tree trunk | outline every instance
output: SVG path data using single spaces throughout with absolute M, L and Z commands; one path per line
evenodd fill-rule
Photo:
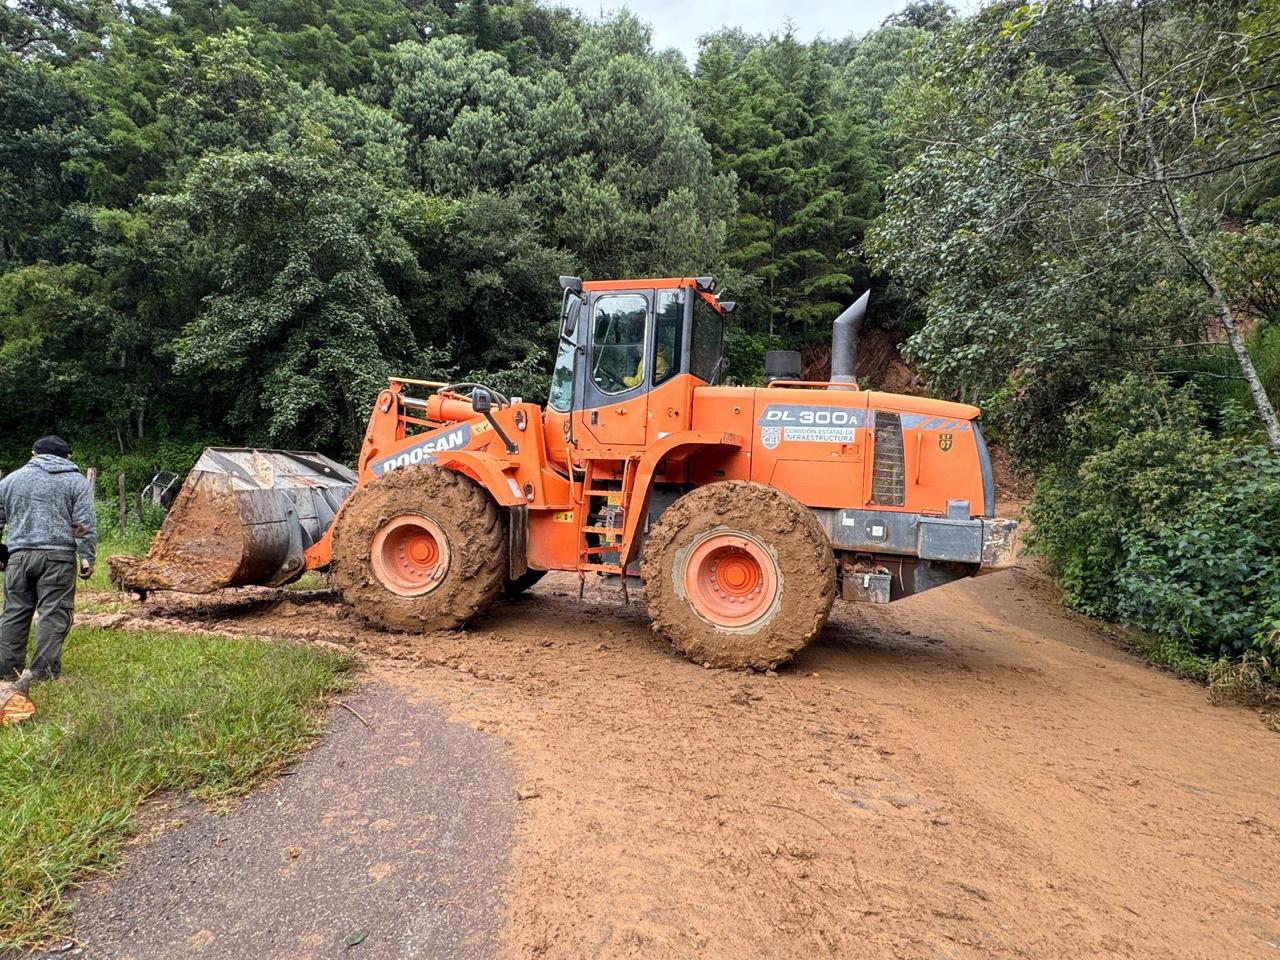
M 1212 268 L 1187 225 L 1167 177 L 1161 153 L 1155 141 L 1149 124 L 1150 102 L 1140 83 L 1136 88 L 1130 78 L 1117 51 L 1098 22 L 1094 21 L 1095 30 L 1125 88 L 1135 99 L 1152 180 L 1158 187 L 1165 207 L 1181 242 L 1180 252 L 1189 265 L 1195 270 L 1213 298 L 1232 350 L 1237 360 L 1273 451 L 1280 455 L 1280 421 L 1252 362 L 1230 305 L 1222 292 Z
M 1213 297 L 1229 343 L 1239 365 L 1271 446 L 1275 452 L 1280 453 L 1280 420 L 1251 359 L 1234 314 L 1217 281 L 1216 276 L 1187 225 L 1172 191 L 1163 176 L 1163 169 L 1156 154 L 1152 154 L 1152 166 L 1156 174 L 1167 209 L 1181 240 L 1184 256 L 1196 272 Z

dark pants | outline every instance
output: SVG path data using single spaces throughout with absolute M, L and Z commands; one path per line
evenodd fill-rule
M 0 681 L 8 680 L 23 671 L 33 613 L 39 614 L 36 630 L 36 646 L 30 668 L 36 679 L 49 679 L 60 674 L 62 647 L 72 621 L 78 561 L 74 552 L 42 550 L 20 550 L 11 554 L 4 577 L 4 607 L 0 622 Z

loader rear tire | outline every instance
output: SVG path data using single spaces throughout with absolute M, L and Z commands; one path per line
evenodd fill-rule
M 507 566 L 506 529 L 499 508 L 483 488 L 465 476 L 432 465 L 397 469 L 373 480 L 350 495 L 334 525 L 332 579 L 348 605 L 367 622 L 388 630 L 421 632 L 459 628 L 502 594 Z
M 830 541 L 811 511 L 786 493 L 762 484 L 745 481 L 727 481 L 706 485 L 685 495 L 663 513 L 646 540 L 641 567 L 648 611 L 655 629 L 693 661 L 715 667 L 769 669 L 789 660 L 820 631 L 828 618 L 835 594 L 835 565 Z

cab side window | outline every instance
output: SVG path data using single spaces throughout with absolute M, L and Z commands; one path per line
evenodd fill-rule
M 656 386 L 665 382 L 680 369 L 681 361 L 682 332 L 685 306 L 685 290 L 659 291 L 655 315 L 655 326 L 652 385 Z
M 692 326 L 690 361 L 690 372 L 708 384 L 714 384 L 718 378 L 721 367 L 723 326 L 723 317 L 701 297 L 695 297 Z
M 598 297 L 594 307 L 591 370 L 592 381 L 601 392 L 608 394 L 621 393 L 643 383 L 645 332 L 648 313 L 648 302 L 645 296 L 637 294 L 618 294 Z

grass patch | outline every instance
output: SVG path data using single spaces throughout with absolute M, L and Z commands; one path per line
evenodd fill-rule
M 297 580 L 283 587 L 288 591 L 302 591 L 322 589 L 328 587 L 328 581 L 323 573 L 313 570 L 308 570 Z
M 116 525 L 104 528 L 96 549 L 96 560 L 93 573 L 89 579 L 80 584 L 82 589 L 97 592 L 116 591 L 116 587 L 110 582 L 108 558 L 113 555 L 141 556 L 146 553 L 155 534 L 154 530 L 131 525 L 122 536 Z
M 1216 661 L 1212 658 L 1196 653 L 1188 643 L 1137 630 L 1113 627 L 1110 632 L 1119 639 L 1121 645 L 1151 663 L 1169 669 L 1179 677 L 1201 683 L 1207 683 L 1210 678 L 1210 673 Z
M 160 790 L 178 790 L 201 800 L 216 800 L 244 792 L 298 755 L 316 732 L 325 696 L 344 688 L 355 660 L 349 655 L 302 645 L 159 632 L 88 629 L 74 631 L 66 644 L 63 679 L 35 687 L 38 716 L 24 724 L 0 729 L 0 947 L 25 947 L 58 932 L 63 916 L 62 891 L 87 872 L 107 870 L 120 843 L 132 833 L 135 811 L 147 797 Z
M 1219 703 L 1230 701 L 1242 704 L 1258 711 L 1270 729 L 1280 733 L 1280 668 L 1272 659 L 1257 651 L 1248 651 L 1241 660 L 1232 661 L 1224 659 L 1217 662 L 1209 671 L 1209 694 L 1212 702 Z

